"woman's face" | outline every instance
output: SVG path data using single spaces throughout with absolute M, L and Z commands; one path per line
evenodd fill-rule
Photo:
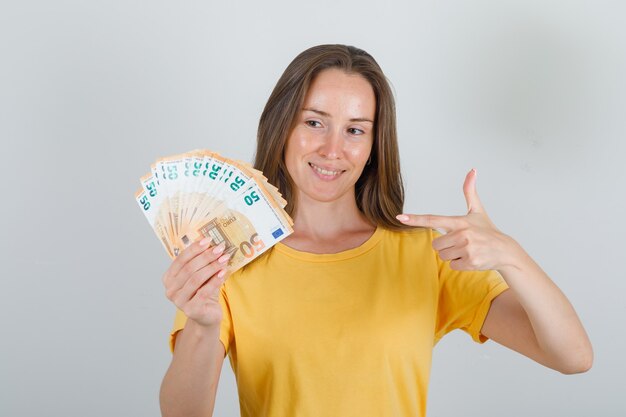
M 338 69 L 328 69 L 319 73 L 310 86 L 305 98 L 303 107 L 296 118 L 296 124 L 288 139 L 285 154 L 286 167 L 298 190 L 296 194 L 300 200 L 305 196 L 316 201 L 330 202 L 343 198 L 354 198 L 355 185 L 369 157 L 373 142 L 376 103 L 373 89 L 367 80 L 358 74 L 348 74 Z

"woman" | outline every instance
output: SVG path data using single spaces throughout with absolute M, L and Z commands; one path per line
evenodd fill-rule
M 470 171 L 463 186 L 469 212 L 464 217 L 402 215 L 403 191 L 399 165 L 393 95 L 381 70 L 370 54 L 351 46 L 323 45 L 303 51 L 288 67 L 273 90 L 260 120 L 255 164 L 284 195 L 295 223 L 293 234 L 225 281 L 224 267 L 228 259 L 221 246 L 211 247 L 208 239 L 192 244 L 173 262 L 163 278 L 168 297 L 179 309 L 172 338 L 173 360 L 161 387 L 161 405 L 164 416 L 206 416 L 212 414 L 216 388 L 226 352 L 236 373 L 242 416 L 342 416 L 425 415 L 432 347 L 446 333 L 460 327 L 481 343 L 490 338 L 562 373 L 585 372 L 592 364 L 592 350 L 587 335 L 566 297 L 513 239 L 499 231 L 488 218 L 475 190 L 476 171 Z M 432 229 L 445 229 L 444 236 Z

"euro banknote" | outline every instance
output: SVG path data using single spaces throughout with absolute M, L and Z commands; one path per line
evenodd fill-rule
M 276 187 L 267 182 L 261 171 L 255 169 L 245 162 L 230 159 L 208 150 L 196 150 L 159 159 L 151 165 L 150 172 L 140 178 L 141 187 L 135 194 L 135 199 L 168 255 L 173 258 L 195 241 L 209 236 L 215 245 L 225 242 L 225 252 L 231 255 L 228 266 L 229 272 L 233 272 L 253 260 L 293 232 L 293 222 L 284 209 L 287 204 Z

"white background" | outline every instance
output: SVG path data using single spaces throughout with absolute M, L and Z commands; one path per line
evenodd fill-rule
M 167 343 L 175 309 L 165 298 L 160 277 L 170 262 L 133 199 L 139 178 L 156 158 L 202 147 L 248 161 L 254 153 L 257 122 L 267 97 L 287 64 L 302 50 L 320 43 L 349 43 L 372 53 L 387 74 L 396 93 L 403 174 L 407 191 L 406 212 L 452 215 L 465 213 L 462 183 L 467 170 L 477 167 L 479 195 L 496 225 L 519 241 L 570 298 L 588 331 L 595 349 L 594 369 L 584 375 L 562 376 L 492 342 L 480 346 L 459 330 L 446 337 L 435 350 L 429 398 L 429 416 L 626 416 L 624 399 L 626 291 L 624 259 L 626 227 L 626 176 L 623 171 L 626 130 L 626 32 L 624 3 L 617 1 L 440 1 L 370 2 L 352 0 L 307 2 L 95 1 L 17 1 L 0 4 L 0 188 L 1 271 L 0 416 L 158 416 L 158 389 L 171 357 Z M 227 361 L 221 378 L 215 415 L 238 416 L 237 388 Z

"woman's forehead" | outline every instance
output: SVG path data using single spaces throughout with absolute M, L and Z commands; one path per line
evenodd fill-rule
M 323 71 L 317 75 L 311 84 L 305 97 L 302 109 L 316 110 L 323 115 L 328 116 L 347 117 L 351 119 L 362 119 L 373 120 L 376 108 L 376 98 L 371 84 L 361 74 L 347 73 L 338 69 L 331 69 Z

